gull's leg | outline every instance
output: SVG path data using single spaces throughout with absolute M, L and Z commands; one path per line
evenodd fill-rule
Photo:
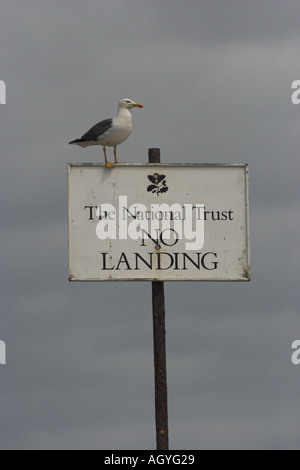
M 115 163 L 118 163 L 117 159 L 117 155 L 116 150 L 117 147 L 115 145 L 114 150 Z
M 105 158 L 105 163 L 108 168 L 110 168 L 114 167 L 114 163 L 112 163 L 108 162 L 106 152 L 106 148 L 107 147 L 103 146 L 103 150 Z

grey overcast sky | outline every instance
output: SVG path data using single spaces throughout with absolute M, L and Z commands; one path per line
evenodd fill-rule
M 7 85 L 7 104 L 0 104 L 1 297 L 0 337 L 7 345 L 7 366 L 0 366 L 0 449 L 155 449 L 151 293 L 150 283 L 68 283 L 67 162 L 103 162 L 99 148 L 80 149 L 67 144 L 101 119 L 115 115 L 119 99 L 127 97 L 144 104 L 145 110 L 133 110 L 133 134 L 119 149 L 120 161 L 146 162 L 148 147 L 160 147 L 163 162 L 248 163 L 250 174 L 252 283 L 183 283 L 166 285 L 170 448 L 175 449 L 300 449 L 300 368 L 291 363 L 292 341 L 300 339 L 299 254 L 300 107 L 291 103 L 291 83 L 300 78 L 300 0 L 163 0 L 0 0 L 0 77 Z

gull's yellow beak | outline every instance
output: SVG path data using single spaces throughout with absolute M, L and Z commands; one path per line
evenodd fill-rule
M 135 107 L 139 108 L 143 108 L 145 107 L 141 104 L 136 103 L 132 106 Z

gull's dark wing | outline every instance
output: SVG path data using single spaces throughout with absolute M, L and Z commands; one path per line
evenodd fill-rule
M 106 119 L 96 124 L 79 139 L 73 140 L 75 141 L 70 142 L 70 144 L 80 142 L 86 142 L 97 141 L 97 139 L 111 128 L 113 124 L 113 119 Z

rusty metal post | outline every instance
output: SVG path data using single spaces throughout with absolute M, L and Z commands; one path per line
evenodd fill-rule
M 167 379 L 166 356 L 166 340 L 165 317 L 165 307 L 164 282 L 155 280 L 152 284 L 152 297 L 153 319 L 153 332 L 154 354 L 155 388 L 155 404 L 156 426 L 156 436 L 157 450 L 169 450 L 168 413 Z M 149 163 L 160 163 L 160 149 L 151 148 L 148 152 Z

